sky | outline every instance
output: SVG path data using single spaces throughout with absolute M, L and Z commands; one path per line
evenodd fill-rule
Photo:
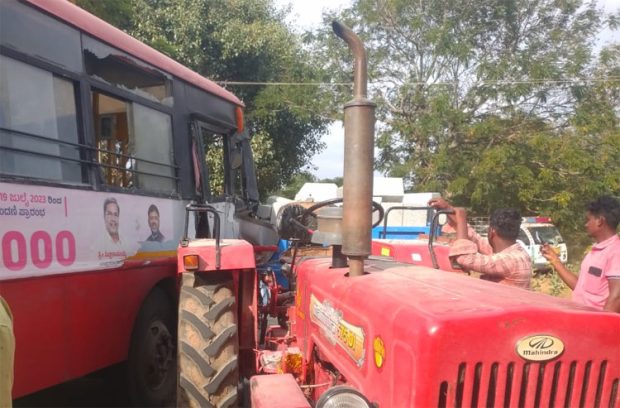
M 312 166 L 317 168 L 311 171 L 314 175 L 320 179 L 342 177 L 343 169 L 344 145 L 344 130 L 342 121 L 336 121 L 330 126 L 327 134 L 323 137 L 323 141 L 327 147 L 319 154 L 314 156 L 312 160 Z M 289 4 L 292 6 L 291 14 L 288 22 L 295 26 L 301 31 L 318 27 L 322 22 L 322 15 L 324 10 L 336 10 L 345 8 L 351 4 L 353 0 L 275 0 L 276 5 L 283 7 Z
M 341 177 L 343 171 L 344 143 L 344 130 L 342 122 L 338 121 L 331 125 L 328 133 L 324 136 L 322 141 L 326 144 L 327 148 L 312 159 L 312 166 L 317 168 L 311 171 L 318 179 Z M 300 32 L 317 27 L 322 23 L 322 15 L 324 11 L 341 9 L 351 5 L 352 0 L 275 0 L 277 7 L 284 7 L 290 4 L 292 9 L 288 21 L 292 25 L 297 26 Z M 599 34 L 599 43 L 604 44 L 612 40 L 620 41 L 620 31 L 617 30 L 613 32 L 607 30 Z M 608 12 L 619 9 L 620 2 L 616 0 L 597 0 L 598 4 Z

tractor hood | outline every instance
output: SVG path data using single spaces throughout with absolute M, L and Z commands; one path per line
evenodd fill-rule
M 620 327 L 620 315 L 601 312 L 574 304 L 570 301 L 452 273 L 370 258 L 365 267 L 366 275 L 354 278 L 347 277 L 348 268 L 330 269 L 328 259 L 309 259 L 299 265 L 296 321 L 306 330 L 297 334 L 299 343 L 306 349 L 304 355 L 316 355 L 334 365 L 349 383 L 381 406 L 404 406 L 537 405 L 577 405 L 594 406 L 595 401 L 608 401 L 618 395 L 618 381 L 620 374 L 617 334 Z M 557 392 L 566 388 L 576 390 L 571 393 Z

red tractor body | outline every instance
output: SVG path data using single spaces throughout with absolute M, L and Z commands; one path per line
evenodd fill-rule
M 431 253 L 428 246 L 428 241 L 424 239 L 407 240 L 385 239 L 376 239 L 372 241 L 372 256 L 388 257 L 396 261 L 421 266 L 433 267 L 433 261 Z M 454 268 L 449 258 L 449 245 L 443 242 L 432 245 L 436 260 L 439 270 L 463 273 L 462 269 Z
M 298 290 L 292 330 L 308 368 L 305 379 L 328 379 L 329 385 L 313 388 L 314 400 L 332 385 L 347 384 L 364 394 L 371 402 L 381 407 L 534 406 L 618 406 L 620 369 L 617 334 L 620 327 L 620 316 L 594 311 L 565 300 L 450 273 L 442 273 L 430 268 L 406 266 L 374 259 L 367 261 L 367 275 L 354 278 L 347 277 L 348 268 L 331 269 L 329 260 L 312 259 L 298 265 Z M 587 334 L 575 328 L 588 326 Z

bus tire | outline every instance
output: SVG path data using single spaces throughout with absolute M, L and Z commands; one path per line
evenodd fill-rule
M 172 301 L 163 289 L 156 287 L 149 294 L 140 309 L 133 330 L 127 366 L 127 382 L 130 401 L 136 406 L 169 406 L 174 400 L 176 381 L 176 362 L 174 313 Z
M 238 360 L 238 330 L 236 318 L 236 304 L 232 281 L 228 275 L 215 273 L 204 276 L 208 282 L 191 274 L 184 274 L 179 302 L 178 329 L 178 347 L 179 381 L 177 391 L 177 407 L 212 407 L 221 408 L 237 406 L 239 377 Z

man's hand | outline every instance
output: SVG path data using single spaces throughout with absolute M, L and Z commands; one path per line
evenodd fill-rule
M 557 273 L 560 278 L 574 291 L 577 281 L 577 276 L 567 269 L 562 263 L 554 249 L 551 245 L 546 243 L 541 246 L 540 252 L 550 263 Z
M 428 205 L 436 210 L 451 210 L 452 208 L 451 204 L 447 201 L 440 197 L 436 197 L 438 198 L 433 198 L 429 200 Z M 456 228 L 456 219 L 454 214 L 447 215 L 448 223 L 452 228 Z
M 452 208 L 449 202 L 448 202 L 444 199 L 440 197 L 436 197 L 438 198 L 433 198 L 428 202 L 428 206 L 429 206 L 438 210 L 448 210 Z
M 552 266 L 557 267 L 558 264 L 561 264 L 561 260 L 560 260 L 558 255 L 553 247 L 547 243 L 544 243 L 540 248 L 540 253 L 549 261 Z

